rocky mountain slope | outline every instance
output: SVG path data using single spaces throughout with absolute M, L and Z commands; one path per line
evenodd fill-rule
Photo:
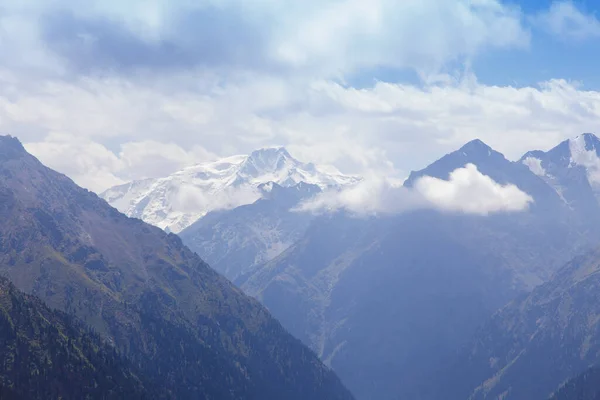
M 50 306 L 74 314 L 92 327 L 176 398 L 262 399 L 267 398 L 310 399 L 350 399 L 350 395 L 332 372 L 323 365 L 314 354 L 286 332 L 258 302 L 248 298 L 183 245 L 179 238 L 136 219 L 127 218 L 94 194 L 78 187 L 68 178 L 45 167 L 25 151 L 16 138 L 0 137 L 0 274 L 8 277 L 19 289 L 39 297 Z
M 272 182 L 258 186 L 262 197 L 252 204 L 241 206 L 231 210 L 215 211 L 208 214 L 179 234 L 185 244 L 200 255 L 214 268 L 233 281 L 238 280 L 241 276 L 251 274 L 254 269 L 278 256 L 297 241 L 305 232 L 314 217 L 309 213 L 296 212 L 292 210 L 298 203 L 321 192 L 318 186 L 300 182 L 296 186 L 284 187 Z
M 600 220 L 600 140 L 595 135 L 587 133 L 563 142 L 547 152 L 537 151 L 528 152 L 519 161 L 530 168 L 532 172 L 541 177 L 548 185 L 552 187 L 569 206 L 597 222 Z
M 130 217 L 139 218 L 151 224 L 172 232 L 179 232 L 211 211 L 231 209 L 241 205 L 250 204 L 259 199 L 262 193 L 258 188 L 259 185 L 273 182 L 285 187 L 294 186 L 301 182 L 318 186 L 322 189 L 354 183 L 359 178 L 345 175 L 331 167 L 317 166 L 311 163 L 302 163 L 291 156 L 284 147 L 259 149 L 247 156 L 234 156 L 210 163 L 196 165 L 162 178 L 137 181 L 112 188 L 101 194 L 109 203 Z

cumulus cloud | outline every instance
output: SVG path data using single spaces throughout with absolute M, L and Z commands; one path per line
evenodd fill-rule
M 435 209 L 448 212 L 458 212 L 467 214 L 484 215 L 501 212 L 517 212 L 526 210 L 534 199 L 514 185 L 501 185 L 479 171 L 475 165 L 468 163 L 465 167 L 454 170 L 450 175 L 448 180 L 425 176 L 416 181 L 412 190 L 386 179 L 374 177 L 366 179 L 351 187 L 339 191 L 325 192 L 301 204 L 296 210 L 320 213 L 344 210 L 360 215 L 385 214 L 396 214 L 417 209 Z
M 422 198 L 397 182 L 381 177 L 371 176 L 349 187 L 339 190 L 322 192 L 313 198 L 302 203 L 297 207 L 296 211 L 317 213 L 332 212 L 339 210 L 345 210 L 355 214 L 363 215 L 392 214 L 400 213 L 408 210 L 423 207 L 424 203 Z
M 253 203 L 261 198 L 261 193 L 256 187 L 246 186 L 229 187 L 217 192 L 208 193 L 200 188 L 192 185 L 182 185 L 173 193 L 173 197 L 170 201 L 174 211 L 186 213 L 197 213 L 206 211 L 207 209 L 214 210 L 226 210 L 235 208 L 239 206 Z
M 534 20 L 539 26 L 556 35 L 562 38 L 581 40 L 600 37 L 600 22 L 595 15 L 588 14 L 576 7 L 573 1 L 561 1 L 552 3 L 549 9 L 538 15 Z
M 119 146 L 120 151 L 114 152 L 104 146 L 85 137 L 66 134 L 53 133 L 38 141 L 26 142 L 25 146 L 28 151 L 37 157 L 47 166 L 68 175 L 79 185 L 99 193 L 111 187 L 136 179 L 163 177 L 167 174 L 197 162 L 210 160 L 216 157 L 199 146 L 193 146 L 186 150 L 171 142 L 164 143 L 153 141 L 126 142 Z
M 453 171 L 447 181 L 432 177 L 423 177 L 415 182 L 415 190 L 435 207 L 447 211 L 456 211 L 471 214 L 486 215 L 497 212 L 508 212 L 523 211 L 533 202 L 533 198 L 514 185 L 500 185 L 488 176 L 484 175 L 472 164 L 468 164 L 463 168 Z
M 82 185 L 100 191 L 113 183 L 169 174 L 183 166 L 233 154 L 247 154 L 259 147 L 282 143 L 300 160 L 336 165 L 343 172 L 360 175 L 369 170 L 399 178 L 478 136 L 512 159 L 533 148 L 546 149 L 593 126 L 600 117 L 600 94 L 560 79 L 530 87 L 493 86 L 479 83 L 472 75 L 455 78 L 444 74 L 446 66 L 468 62 L 488 50 L 527 47 L 530 35 L 521 11 L 498 0 L 378 0 L 371 2 L 353 0 L 248 2 L 239 0 L 166 1 L 128 1 L 22 0 L 1 2 L 0 9 L 0 51 L 11 56 L 0 59 L 0 131 L 18 136 L 42 161 L 75 178 Z M 399 71 L 417 71 L 425 80 L 418 84 L 376 82 L 367 87 L 356 88 L 344 81 L 348 76 L 381 67 Z M 69 158 L 87 158 L 78 165 L 60 161 Z M 57 148 L 63 149 L 61 159 L 53 155 Z
M 62 60 L 66 68 L 79 74 L 110 70 L 120 73 L 127 73 L 142 68 L 164 71 L 197 67 L 256 70 L 273 72 L 302 71 L 328 75 L 376 66 L 409 67 L 424 72 L 436 72 L 444 63 L 458 59 L 469 59 L 486 48 L 527 47 L 530 33 L 523 27 L 521 11 L 498 0 L 408 0 L 404 1 L 384 0 L 310 0 L 299 2 L 292 0 L 249 2 L 241 0 L 155 1 L 130 0 L 126 2 L 93 0 L 83 3 L 70 0 L 43 1 L 39 0 L 4 1 L 2 9 L 6 24 L 15 28 L 10 35 L 49 58 Z M 18 20 L 28 21 L 22 29 L 12 23 Z
M 99 190 L 126 182 L 116 176 L 115 172 L 121 170 L 123 166 L 118 157 L 103 146 L 84 138 L 77 139 L 58 134 L 52 134 L 43 142 L 30 142 L 25 144 L 26 150 L 35 155 L 46 165 L 69 176 L 76 183 L 91 190 Z
M 81 140 L 100 146 L 113 153 L 122 162 L 113 162 L 111 158 L 90 156 L 88 163 L 98 163 L 98 169 L 108 171 L 120 180 L 140 179 L 152 175 L 167 175 L 184 166 L 209 159 L 214 155 L 248 154 L 254 149 L 275 143 L 287 146 L 292 155 L 302 160 L 335 165 L 343 172 L 358 174 L 374 170 L 383 175 L 407 176 L 407 171 L 420 168 L 477 137 L 514 160 L 530 149 L 549 149 L 564 139 L 589 130 L 600 118 L 600 92 L 583 90 L 574 84 L 560 80 L 546 82 L 537 87 L 502 87 L 462 81 L 421 86 L 380 82 L 369 88 L 357 89 L 326 80 L 303 82 L 256 75 L 240 76 L 225 83 L 202 73 L 163 77 L 150 83 L 113 78 L 88 79 L 72 83 L 54 79 L 40 86 L 0 71 L 0 131 L 15 135 L 26 143 L 37 143 L 30 148 L 40 159 L 67 174 L 83 174 L 83 170 L 53 161 L 52 153 L 56 140 L 47 132 L 61 132 L 63 146 Z M 86 173 L 90 180 L 97 180 L 97 170 L 89 168 Z M 90 188 L 83 178 L 78 181 Z M 88 153 L 70 154 L 81 157 Z
M 200 146 L 195 145 L 186 150 L 173 142 L 160 142 L 153 140 L 144 140 L 146 141 L 130 142 L 125 143 L 120 146 L 119 158 L 123 165 L 123 169 L 128 174 L 136 179 L 163 177 L 171 171 L 175 171 L 201 161 L 215 160 L 217 156 L 209 152 Z

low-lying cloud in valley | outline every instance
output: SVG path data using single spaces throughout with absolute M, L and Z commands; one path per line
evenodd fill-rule
M 426 176 L 418 179 L 412 190 L 388 179 L 374 176 L 365 179 L 357 184 L 339 191 L 324 192 L 301 204 L 296 210 L 308 212 L 320 213 L 344 210 L 358 215 L 395 214 L 418 209 L 434 209 L 447 212 L 455 212 L 478 215 L 486 215 L 502 212 L 518 212 L 527 210 L 534 199 L 513 184 L 501 185 L 488 176 L 481 173 L 474 164 L 468 164 L 453 171 L 447 180 Z
M 415 182 L 415 190 L 420 194 L 432 205 L 440 210 L 461 212 L 471 214 L 485 215 L 497 212 L 514 212 L 526 210 L 533 201 L 533 198 L 513 184 L 501 185 L 488 176 L 481 173 L 474 164 L 468 164 L 464 167 L 454 170 L 450 175 L 449 180 L 444 180 L 427 176 L 421 178 Z

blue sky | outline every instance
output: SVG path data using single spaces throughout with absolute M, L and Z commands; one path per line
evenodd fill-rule
M 474 63 L 473 68 L 482 82 L 492 84 L 525 86 L 558 77 L 583 83 L 587 89 L 600 89 L 600 78 L 596 71 L 595 65 L 600 59 L 600 27 L 594 19 L 598 16 L 600 9 L 600 2 L 586 0 L 561 4 L 568 4 L 590 19 L 589 23 L 595 27 L 579 37 L 572 37 L 565 32 L 556 32 L 542 22 L 536 23 L 530 23 L 531 35 L 531 42 L 527 49 L 520 51 L 512 51 L 490 52 L 480 55 Z M 525 15 L 530 16 L 548 12 L 549 1 L 534 0 L 520 2 L 519 6 Z
M 18 136 L 40 160 L 74 178 L 78 183 L 97 191 L 128 180 L 165 175 L 187 165 L 233 154 L 247 153 L 260 146 L 285 145 L 292 154 L 303 160 L 332 164 L 346 172 L 386 175 L 401 178 L 477 136 L 513 160 L 529 149 L 548 149 L 563 139 L 585 132 L 596 132 L 600 115 L 600 79 L 596 71 L 600 38 L 599 5 L 591 1 L 418 0 L 327 0 L 323 1 L 269 0 L 180 0 L 78 1 L 5 0 L 0 5 L 0 70 L 0 131 Z

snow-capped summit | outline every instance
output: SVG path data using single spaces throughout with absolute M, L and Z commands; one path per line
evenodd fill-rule
M 597 160 L 600 153 L 600 139 L 593 134 L 589 133 L 585 133 L 564 141 L 550 150 L 546 152 L 538 150 L 528 152 L 522 157 L 520 161 L 532 169 L 533 172 L 540 176 L 546 176 L 546 166 L 566 168 L 571 168 L 579 166 L 587 168 L 597 168 Z
M 273 182 L 284 187 L 290 187 L 302 183 L 315 185 L 323 189 L 342 186 L 357 182 L 360 178 L 342 174 L 331 166 L 320 167 L 310 163 L 304 163 L 292 157 L 284 147 L 273 147 L 256 150 L 249 155 L 240 155 L 224 158 L 218 161 L 194 165 L 163 178 L 140 180 L 108 189 L 100 195 L 112 205 L 129 216 L 138 218 L 169 231 L 178 232 L 190 225 L 210 211 L 221 209 L 229 209 L 245 204 L 250 204 L 264 195 L 264 190 L 259 190 L 259 185 Z
M 273 173 L 293 166 L 297 163 L 297 160 L 293 159 L 284 147 L 274 147 L 270 148 L 265 148 L 253 151 L 246 159 L 240 169 L 240 175 L 243 175 L 253 177 L 257 177 L 267 172 Z
M 533 172 L 540 177 L 556 190 L 566 203 L 572 207 L 591 212 L 596 212 L 600 198 L 600 139 L 592 133 L 585 133 L 562 142 L 547 152 L 538 150 L 528 152 L 519 160 Z

